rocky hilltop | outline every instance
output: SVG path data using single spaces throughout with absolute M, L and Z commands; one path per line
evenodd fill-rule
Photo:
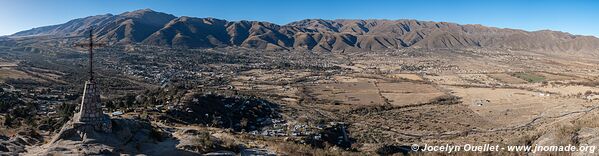
M 27 155 L 60 155 L 64 154 L 71 155 L 113 155 L 119 153 L 136 155 L 140 154 L 147 155 L 162 155 L 166 154 L 189 155 L 197 155 L 197 153 L 187 152 L 176 147 L 180 140 L 175 139 L 159 127 L 152 126 L 150 123 L 136 120 L 126 119 L 112 119 L 114 126 L 111 132 L 104 132 L 96 131 L 93 127 L 86 125 L 78 125 L 71 121 L 67 122 L 48 144 L 33 147 L 27 150 Z

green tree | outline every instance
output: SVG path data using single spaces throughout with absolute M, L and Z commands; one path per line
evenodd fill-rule
M 13 126 L 12 123 L 14 122 L 14 118 L 9 114 L 7 114 L 4 119 L 4 126 L 8 127 L 12 127 Z

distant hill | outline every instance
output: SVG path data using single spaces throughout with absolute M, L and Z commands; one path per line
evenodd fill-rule
M 98 39 L 108 41 L 122 43 L 134 43 L 141 42 L 153 33 L 162 28 L 167 23 L 176 17 L 172 15 L 153 11 L 148 9 L 147 9 L 130 12 L 126 12 L 118 15 L 111 15 L 111 14 L 92 16 L 83 18 L 75 19 L 63 24 L 41 27 L 15 33 L 10 36 L 41 36 L 48 35 L 61 37 L 72 36 L 84 36 L 92 25 L 95 30 L 95 35 L 98 35 Z
M 484 48 L 537 51 L 548 52 L 581 52 L 594 53 L 599 52 L 599 39 L 591 36 L 572 35 L 568 33 L 547 30 L 530 32 L 516 29 L 503 29 L 478 25 L 462 25 L 453 23 L 410 20 L 333 20 L 309 19 L 293 22 L 286 25 L 279 25 L 267 22 L 255 21 L 229 21 L 213 18 L 177 17 L 169 14 L 157 12 L 149 9 L 145 9 L 114 15 L 98 15 L 72 20 L 63 24 L 36 28 L 16 33 L 10 37 L 35 36 L 82 36 L 90 26 L 94 26 L 99 40 L 120 44 L 137 43 L 152 45 L 187 48 L 205 48 L 235 46 L 268 50 L 300 50 L 323 51 L 371 51 L 410 48 L 446 49 Z

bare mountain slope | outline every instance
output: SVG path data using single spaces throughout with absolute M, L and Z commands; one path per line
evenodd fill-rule
M 293 22 L 286 25 L 279 25 L 267 22 L 253 21 L 229 21 L 213 18 L 177 17 L 167 14 L 146 9 L 115 15 L 101 15 L 72 20 L 64 24 L 42 27 L 16 33 L 10 37 L 51 35 L 56 36 L 72 36 L 83 35 L 90 25 L 96 27 L 99 40 L 107 41 L 111 43 L 138 43 L 163 46 L 190 48 L 203 48 L 235 46 L 268 50 L 289 50 L 334 51 L 367 51 L 388 50 L 404 48 L 447 49 L 482 48 L 524 50 L 546 52 L 574 52 L 595 53 L 599 52 L 599 39 L 591 36 L 583 36 L 548 30 L 530 32 L 516 29 L 503 29 L 478 25 L 462 25 L 453 23 L 410 20 L 333 20 L 309 19 Z
M 153 11 L 148 9 L 147 9 L 130 12 L 126 12 L 119 15 L 112 15 L 110 14 L 93 16 L 72 20 L 66 23 L 62 24 L 37 28 L 16 33 L 11 36 L 46 36 L 46 35 L 62 37 L 71 36 L 84 36 L 92 25 L 96 30 L 95 35 L 98 35 L 100 40 L 107 41 L 113 43 L 117 43 L 121 42 L 126 43 L 140 42 L 161 28 L 168 22 L 176 17 L 172 15 Z

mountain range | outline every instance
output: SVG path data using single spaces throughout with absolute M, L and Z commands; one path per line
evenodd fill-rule
M 462 49 L 481 48 L 551 52 L 576 52 L 595 53 L 599 52 L 599 39 L 592 36 L 573 35 L 564 32 L 545 30 L 532 32 L 514 29 L 507 29 L 468 24 L 464 25 L 454 23 L 411 20 L 351 20 L 341 19 L 337 20 L 307 19 L 283 25 L 260 21 L 230 21 L 213 18 L 180 17 L 147 9 L 143 9 L 116 15 L 111 14 L 91 16 L 72 20 L 63 24 L 41 27 L 15 33 L 9 37 L 22 37 L 53 36 L 58 37 L 85 36 L 90 27 L 94 27 L 96 39 L 100 41 L 116 44 L 142 44 L 183 48 L 208 48 L 234 46 L 267 50 L 285 50 L 334 51 L 378 51 L 408 48 L 445 49 Z

